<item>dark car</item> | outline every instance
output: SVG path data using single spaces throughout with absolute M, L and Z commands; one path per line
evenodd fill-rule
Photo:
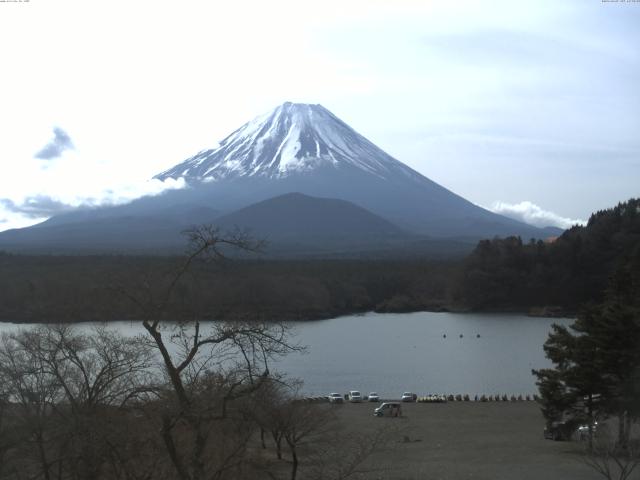
M 570 440 L 575 430 L 575 424 L 571 422 L 555 421 L 547 425 L 544 430 L 544 439 L 550 439 L 556 441 L 566 441 Z
M 588 424 L 584 424 L 584 419 L 573 418 L 562 421 L 555 421 L 548 424 L 544 431 L 544 438 L 559 441 L 579 440 L 584 441 L 588 439 L 590 433 Z M 598 430 L 598 422 L 594 420 L 591 424 L 591 434 L 595 435 Z

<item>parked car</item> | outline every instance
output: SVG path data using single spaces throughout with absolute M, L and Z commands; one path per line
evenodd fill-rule
M 571 436 L 572 431 L 572 427 L 566 423 L 561 421 L 555 421 L 546 426 L 543 433 L 545 439 L 550 439 L 556 441 L 565 440 L 569 440 Z
M 378 407 L 374 411 L 374 416 L 381 417 L 397 417 L 402 416 L 401 408 L 401 404 L 397 402 L 384 402 Z
M 358 403 L 362 401 L 362 396 L 360 392 L 358 391 L 350 391 L 348 397 L 350 402 L 354 403 Z
M 334 393 L 330 393 L 328 397 L 330 403 L 344 403 L 344 399 L 341 394 L 333 392 Z
M 402 394 L 401 401 L 404 402 L 413 402 L 415 401 L 417 397 L 414 393 L 410 392 L 405 392 Z
M 587 425 L 581 425 L 576 429 L 577 436 L 580 441 L 584 441 L 588 440 L 589 436 L 589 426 Z M 592 434 L 595 435 L 597 430 L 598 423 L 596 420 L 592 425 Z
M 567 441 L 571 440 L 578 428 L 574 420 L 569 420 L 565 421 L 556 421 L 552 422 L 545 427 L 543 435 L 545 439 L 550 439 L 556 441 Z
M 584 424 L 579 424 L 573 419 L 563 421 L 554 421 L 547 425 L 543 434 L 545 439 L 550 439 L 556 441 L 562 441 L 577 440 L 584 441 L 588 439 L 589 435 L 589 426 Z M 592 425 L 592 433 L 595 434 L 599 423 L 595 422 Z
M 371 402 L 379 402 L 379 395 L 375 392 L 370 392 L 368 396 L 368 401 Z

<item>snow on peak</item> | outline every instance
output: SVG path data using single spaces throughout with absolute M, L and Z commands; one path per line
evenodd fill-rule
M 420 175 L 390 156 L 363 137 L 321 105 L 285 102 L 271 111 L 248 122 L 221 141 L 217 148 L 203 151 L 155 177 L 161 179 L 182 177 L 188 180 L 213 181 L 229 178 L 248 176 L 279 178 L 295 174 L 305 174 L 321 167 L 345 168 L 354 167 L 382 178 L 388 178 L 392 172 L 400 171 L 407 176 Z

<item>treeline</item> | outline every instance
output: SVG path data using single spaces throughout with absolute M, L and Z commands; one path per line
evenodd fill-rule
M 173 294 L 164 314 L 170 318 L 265 320 L 295 320 L 316 319 L 366 311 L 395 312 L 441 309 L 448 307 L 450 284 L 455 275 L 456 263 L 424 260 L 321 260 L 297 261 L 226 260 L 211 262 L 197 260 Z M 180 257 L 106 256 L 40 256 L 0 255 L 0 320 L 18 322 L 52 322 L 102 321 L 137 319 L 139 314 L 129 297 L 131 293 L 151 298 L 161 296 L 184 260 Z
M 401 259 L 369 259 L 265 260 L 261 258 L 208 261 L 198 259 L 175 290 L 163 313 L 170 319 L 190 318 L 238 320 L 294 320 L 317 319 L 367 311 L 402 312 L 425 310 L 517 311 L 545 315 L 575 314 L 583 304 L 601 302 L 609 279 L 617 269 L 626 269 L 636 295 L 640 295 L 640 200 L 632 199 L 613 208 L 593 214 L 585 227 L 574 227 L 552 242 L 534 241 L 524 242 L 517 237 L 481 241 L 465 260 Z M 0 321 L 27 322 L 53 322 L 102 321 L 137 319 L 137 312 L 128 295 L 134 293 L 152 299 L 160 296 L 184 261 L 184 257 L 138 256 L 33 256 L 4 254 L 0 253 Z
M 602 302 L 610 277 L 619 270 L 625 271 L 627 280 L 632 286 L 634 296 L 640 296 L 640 200 L 632 199 L 611 209 L 600 211 L 592 215 L 585 227 L 574 226 L 553 242 L 531 241 L 526 243 L 517 237 L 481 241 L 464 263 L 461 275 L 454 281 L 451 299 L 454 304 L 463 305 L 473 310 L 512 310 L 529 311 L 539 309 L 540 313 L 575 313 L 582 305 Z

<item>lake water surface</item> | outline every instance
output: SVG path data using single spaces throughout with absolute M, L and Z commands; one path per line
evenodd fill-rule
M 325 394 L 331 391 L 343 393 L 349 390 L 374 391 L 385 397 L 399 397 L 403 391 L 412 391 L 420 395 L 429 393 L 508 394 L 534 394 L 537 390 L 531 370 L 550 366 L 542 348 L 553 323 L 569 324 L 573 320 L 539 318 L 510 314 L 464 314 L 420 312 L 405 314 L 382 314 L 370 313 L 358 316 L 346 316 L 328 320 L 296 324 L 301 342 L 309 346 L 308 354 L 289 356 L 280 362 L 281 369 L 305 380 L 305 391 L 315 394 Z
M 550 366 L 542 348 L 553 323 L 568 324 L 573 320 L 539 318 L 510 314 L 474 314 L 420 312 L 404 314 L 382 314 L 370 313 L 309 322 L 292 322 L 298 343 L 308 346 L 306 353 L 289 355 L 277 363 L 277 369 L 304 380 L 304 393 L 311 395 L 325 395 L 331 392 L 343 393 L 355 389 L 365 392 L 376 391 L 383 397 L 399 397 L 403 391 L 412 391 L 422 396 L 429 393 L 494 394 L 533 394 L 537 391 L 531 370 Z M 127 334 L 133 335 L 145 332 L 139 323 L 113 322 L 112 326 Z M 8 323 L 0 324 L 0 332 L 15 330 L 23 326 Z M 80 329 L 89 329 L 92 324 L 81 324 Z

